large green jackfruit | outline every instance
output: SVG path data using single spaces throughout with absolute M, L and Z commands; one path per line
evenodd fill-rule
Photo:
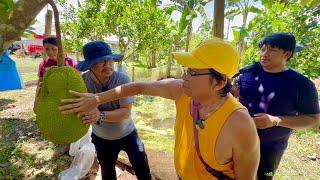
M 38 101 L 35 108 L 36 118 L 36 122 L 38 127 L 44 138 L 55 143 L 67 144 L 68 143 L 74 142 L 84 136 L 88 130 L 88 126 L 84 125 L 81 118 L 79 118 L 74 114 L 62 115 L 58 108 L 61 104 L 61 99 L 71 98 L 73 96 L 69 94 L 69 90 L 73 90 L 79 92 L 87 92 L 86 86 L 80 74 L 74 68 L 68 67 L 58 67 L 54 68 L 51 68 L 47 70 L 44 76 L 42 87 L 38 97 Z

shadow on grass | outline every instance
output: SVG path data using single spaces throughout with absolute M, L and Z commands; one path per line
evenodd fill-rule
M 65 155 L 58 158 L 53 158 L 52 155 L 58 151 L 56 145 L 44 140 L 39 132 L 33 119 L 1 118 L 0 119 L 0 179 L 49 179 L 56 178 L 61 171 L 68 168 L 71 162 L 70 156 Z
M 7 105 L 11 104 L 15 102 L 16 102 L 16 101 L 12 99 L 0 98 L 0 111 L 4 111 L 2 110 L 6 109 Z

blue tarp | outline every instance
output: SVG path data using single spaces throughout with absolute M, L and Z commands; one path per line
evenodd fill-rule
M 17 89 L 21 89 L 23 88 L 22 81 L 16 67 L 16 63 L 9 57 L 9 53 L 8 52 L 4 52 L 0 58 L 0 91 L 13 90 Z

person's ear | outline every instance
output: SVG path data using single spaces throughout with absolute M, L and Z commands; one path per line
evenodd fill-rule
M 284 54 L 284 58 L 287 60 L 292 56 L 293 52 L 291 51 L 285 51 Z
M 222 89 L 226 86 L 227 82 L 227 76 L 225 75 L 223 75 L 223 80 L 217 81 L 216 79 L 215 81 L 215 85 L 213 87 L 215 91 L 218 91 Z

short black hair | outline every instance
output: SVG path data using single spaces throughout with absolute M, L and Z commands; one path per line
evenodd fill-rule
M 57 37 L 55 36 L 47 36 L 49 37 L 45 37 L 43 40 L 43 44 L 44 46 L 47 42 L 47 44 L 51 44 L 57 46 Z
M 222 95 L 220 96 L 225 97 L 230 91 L 231 93 L 232 86 L 231 81 L 227 76 L 227 82 L 225 86 L 223 88 L 219 90 L 219 95 Z M 219 82 L 224 81 L 225 81 L 225 76 L 222 74 L 213 69 L 209 69 L 210 73 L 212 73 L 211 75 L 215 80 Z
M 296 41 L 294 36 L 290 33 L 276 33 L 265 37 L 262 41 L 259 42 L 259 48 L 261 49 L 263 45 L 267 45 L 273 48 L 275 48 L 275 47 L 283 50 L 292 52 L 292 55 L 286 60 L 288 60 L 292 57 L 295 50 L 296 45 Z

